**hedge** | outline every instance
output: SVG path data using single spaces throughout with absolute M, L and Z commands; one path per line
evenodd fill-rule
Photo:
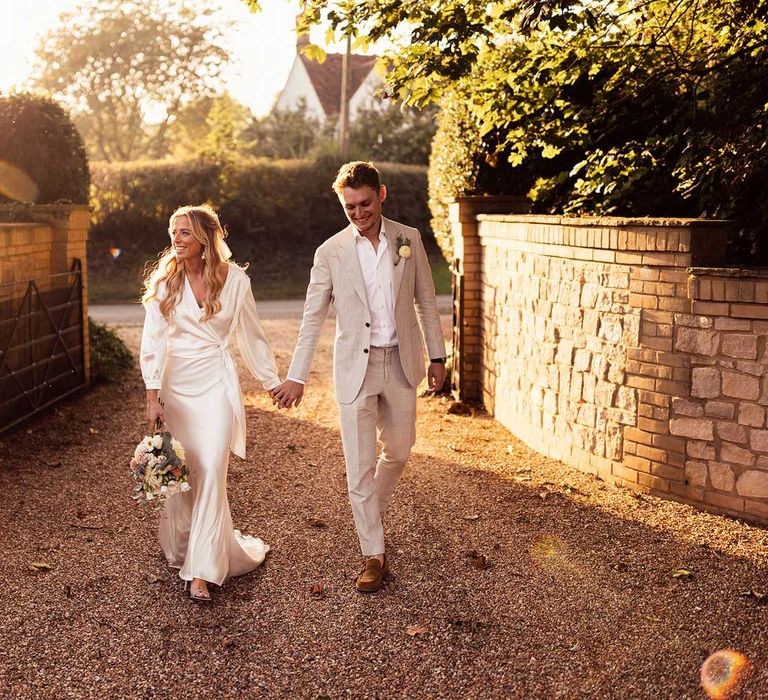
M 89 172 L 86 152 L 80 135 L 66 111 L 57 103 L 46 97 L 23 93 L 0 98 L 0 159 L 23 171 L 37 186 L 37 195 L 27 200 L 38 204 L 65 203 L 82 204 L 88 202 L 89 184 Z M 5 189 L 0 186 L 0 203 L 14 202 Z
M 139 278 L 144 263 L 168 245 L 167 229 L 168 217 L 180 205 L 208 202 L 217 210 L 230 235 L 228 241 L 236 260 L 251 263 L 253 272 L 278 276 L 285 265 L 300 265 L 308 271 L 317 245 L 347 224 L 331 185 L 339 164 L 335 160 L 303 161 L 279 161 L 258 159 L 241 161 L 228 165 L 202 160 L 167 162 L 91 163 L 91 204 L 93 211 L 89 259 L 97 275 L 114 267 L 109 248 L 122 248 L 122 265 L 131 265 Z M 437 254 L 429 223 L 426 167 L 413 165 L 379 164 L 383 181 L 388 187 L 389 195 L 384 206 L 384 215 L 418 227 L 425 235 L 430 253 Z
M 524 165 L 515 167 L 510 164 L 507 151 L 501 149 L 498 155 L 489 156 L 499 151 L 500 134 L 492 131 L 482 136 L 466 105 L 466 98 L 455 92 L 447 95 L 441 103 L 436 134 L 433 138 L 428 173 L 429 206 L 432 214 L 431 224 L 436 241 L 447 261 L 453 258 L 453 242 L 448 216 L 447 200 L 464 195 L 513 195 L 525 197 L 533 185 L 537 176 L 555 171 L 559 164 L 558 159 L 546 160 L 531 154 Z

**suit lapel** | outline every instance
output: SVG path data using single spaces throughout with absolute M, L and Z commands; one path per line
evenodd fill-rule
M 345 231 L 339 244 L 342 267 L 350 280 L 356 292 L 365 305 L 367 306 L 368 302 L 356 247 L 355 233 L 351 224 Z
M 398 260 L 397 237 L 402 234 L 402 230 L 394 221 L 384 218 L 384 224 L 390 245 L 393 262 L 398 262 L 393 267 L 393 296 L 394 304 L 396 307 L 400 288 L 407 260 L 403 259 Z

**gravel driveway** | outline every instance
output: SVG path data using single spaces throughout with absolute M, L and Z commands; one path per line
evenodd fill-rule
M 157 512 L 136 506 L 129 498 L 128 457 L 143 433 L 143 392 L 137 371 L 119 386 L 101 387 L 0 439 L 0 697 L 19 698 L 704 698 L 699 671 L 710 653 L 733 648 L 750 661 L 732 697 L 768 698 L 768 567 L 766 530 L 611 486 L 534 453 L 485 415 L 451 415 L 446 399 L 420 398 L 417 444 L 386 521 L 394 575 L 379 594 L 364 597 L 351 586 L 361 564 L 345 489 L 343 462 L 330 378 L 332 325 L 328 322 L 304 401 L 294 412 L 278 412 L 250 378 L 244 378 L 248 419 L 248 458 L 232 458 L 228 482 L 235 526 L 264 538 L 273 548 L 262 568 L 213 591 L 214 602 L 206 607 L 189 601 L 175 572 L 166 567 L 156 540 Z M 282 373 L 287 368 L 299 321 L 265 321 Z M 122 328 L 123 336 L 135 350 L 140 329 Z

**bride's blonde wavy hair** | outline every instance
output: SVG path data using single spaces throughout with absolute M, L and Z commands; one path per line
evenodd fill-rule
M 203 305 L 204 313 L 202 320 L 207 320 L 221 309 L 220 295 L 226 278 L 222 273 L 222 263 L 226 263 L 232 254 L 224 241 L 226 234 L 215 211 L 208 204 L 193 206 L 183 206 L 174 211 L 169 220 L 168 234 L 173 242 L 175 220 L 181 216 L 187 216 L 190 223 L 190 230 L 194 239 L 203 245 L 204 273 L 206 284 L 206 292 Z M 165 281 L 166 293 L 160 301 L 160 312 L 168 319 L 181 299 L 186 275 L 183 263 L 178 262 L 172 245 L 161 253 L 157 262 L 146 274 L 141 302 L 145 306 L 153 298 L 157 297 L 160 284 Z

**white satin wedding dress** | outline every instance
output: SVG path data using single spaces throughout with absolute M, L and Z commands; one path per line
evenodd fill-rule
M 184 446 L 191 490 L 168 497 L 161 517 L 159 539 L 169 565 L 180 569 L 179 576 L 186 581 L 198 578 L 220 585 L 229 577 L 247 573 L 261 564 L 270 548 L 260 539 L 245 535 L 233 529 L 226 488 L 226 480 L 230 449 L 241 458 L 245 458 L 245 413 L 237 370 L 231 352 L 231 343 L 234 335 L 247 368 L 267 391 L 279 384 L 274 356 L 262 329 L 248 277 L 238 266 L 230 263 L 220 298 L 222 309 L 206 321 L 201 320 L 204 312 L 198 305 L 189 283 L 185 280 L 182 298 L 169 319 L 162 317 L 157 296 L 147 304 L 139 359 L 146 389 L 158 389 L 164 408 L 168 429 Z M 166 293 L 162 284 L 158 294 Z

